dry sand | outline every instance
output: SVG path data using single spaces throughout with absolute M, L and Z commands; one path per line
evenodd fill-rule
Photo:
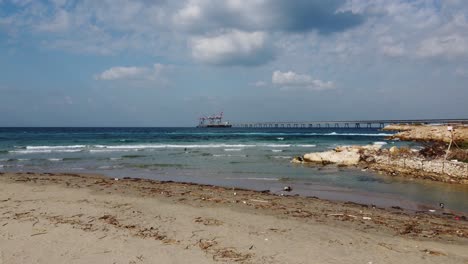
M 439 214 L 406 212 L 398 208 L 384 209 L 363 205 L 325 201 L 315 198 L 281 196 L 258 192 L 200 185 L 132 179 L 121 179 L 117 181 L 97 175 L 14 173 L 0 174 L 0 263 L 231 263 L 468 263 L 468 223 L 465 216 L 448 211 Z

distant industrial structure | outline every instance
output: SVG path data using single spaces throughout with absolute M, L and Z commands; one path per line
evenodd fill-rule
M 257 122 L 237 123 L 233 123 L 231 127 L 246 128 L 382 128 L 386 125 L 391 124 L 468 124 L 468 119 L 420 119 L 406 120 L 402 119 L 400 120 L 361 120 L 339 121 L 321 121 L 299 122 Z
M 223 112 L 219 113 L 221 114 L 208 116 L 203 116 L 199 118 L 199 124 L 196 126 L 199 128 L 228 128 L 233 126 L 228 122 L 224 122 L 222 121 L 223 117 Z

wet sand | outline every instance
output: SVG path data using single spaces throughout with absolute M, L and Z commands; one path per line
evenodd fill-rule
M 468 263 L 468 228 L 467 215 L 440 209 L 436 213 L 407 211 L 398 207 L 385 209 L 369 205 L 341 202 L 334 202 L 312 198 L 273 194 L 262 192 L 184 183 L 164 182 L 130 178 L 117 180 L 97 175 L 37 173 L 1 173 L 0 178 L 0 263 L 223 263 Z

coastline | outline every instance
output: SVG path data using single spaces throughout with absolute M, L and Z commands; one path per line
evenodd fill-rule
M 300 263 L 312 259 L 322 263 L 362 263 L 401 262 L 402 257 L 409 263 L 443 262 L 466 263 L 468 255 L 464 250 L 468 244 L 468 225 L 467 216 L 440 209 L 438 213 L 422 212 L 413 212 L 397 208 L 386 209 L 347 202 L 334 202 L 313 198 L 293 196 L 284 196 L 262 192 L 186 183 L 166 182 L 128 178 L 116 180 L 98 175 L 85 175 L 66 173 L 1 173 L 0 178 L 0 226 L 2 255 L 4 263 L 14 263 L 20 260 L 36 259 L 40 263 L 62 263 L 72 260 L 76 263 L 114 259 L 119 263 L 150 263 L 157 256 L 162 262 L 183 263 L 188 256 L 196 263 L 227 262 L 252 263 Z M 56 245 L 61 244 L 61 248 L 53 249 L 36 243 L 46 241 Z M 75 240 L 79 245 L 76 249 L 62 240 L 66 238 Z M 95 241 L 97 248 L 89 249 L 84 241 Z M 54 256 L 50 259 L 44 258 L 46 254 Z M 35 247 L 25 247 L 28 243 Z

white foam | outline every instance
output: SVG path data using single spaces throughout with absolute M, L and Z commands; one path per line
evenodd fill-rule
M 51 161 L 55 161 L 54 162 L 58 161 L 62 161 L 64 159 L 60 158 L 50 158 L 47 160 Z
M 9 153 L 24 154 L 28 154 L 45 153 L 50 153 L 53 151 L 49 150 L 12 150 L 14 151 L 9 151 Z
M 386 142 L 382 142 L 378 141 L 373 143 L 375 145 L 385 145 L 388 143 Z
M 284 140 L 284 137 L 277 137 L 278 140 Z
M 241 148 L 238 148 L 234 149 L 224 149 L 224 151 L 242 151 L 242 149 Z
M 15 150 L 9 151 L 9 153 L 24 154 L 30 154 L 49 153 L 53 153 L 51 152 L 58 153 L 63 153 L 76 152 L 80 152 L 83 150 L 79 149 L 38 149 L 34 149 L 30 150 Z
M 117 152 L 125 152 L 132 151 L 132 149 L 92 149 L 88 151 L 91 153 L 100 153 Z M 133 149 L 133 151 L 137 151 L 139 149 Z
M 273 156 L 273 158 L 278 159 L 290 159 L 293 157 L 289 156 Z
M 314 144 L 299 144 L 294 146 L 301 147 L 316 147 L 316 145 Z
M 374 134 L 370 133 L 341 133 L 331 132 L 333 133 L 321 134 L 310 134 L 313 135 L 317 135 L 334 136 L 391 136 L 394 134 L 382 133 L 378 133 Z
M 283 150 L 277 149 L 273 149 L 270 151 L 275 152 L 283 152 Z
M 261 146 L 265 147 L 278 148 L 287 148 L 292 146 L 289 144 L 260 144 L 262 145 L 258 145 Z
M 45 150 L 62 149 L 70 149 L 83 148 L 87 147 L 84 145 L 69 145 L 65 146 L 26 146 L 26 149 L 31 150 Z
M 93 146 L 96 148 L 115 149 L 152 149 L 171 148 L 177 148 L 175 149 L 185 148 L 239 148 L 254 147 L 257 145 L 235 144 L 200 144 L 188 145 L 166 144 L 144 144 L 140 145 L 106 145 L 108 146 L 102 145 L 97 145 Z

